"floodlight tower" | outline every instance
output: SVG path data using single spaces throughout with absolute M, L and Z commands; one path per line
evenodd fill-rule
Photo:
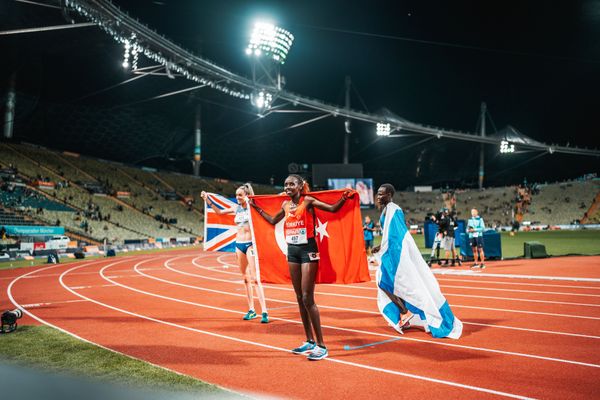
M 293 35 L 288 31 L 278 27 L 271 23 L 265 22 L 257 22 L 254 26 L 246 52 L 250 59 L 252 71 L 252 78 L 255 88 L 251 96 L 251 101 L 261 113 L 269 109 L 275 99 L 278 90 L 282 90 L 285 84 L 285 80 L 280 71 L 281 66 L 285 64 L 286 59 L 294 39 Z M 261 89 L 260 86 L 267 86 L 273 88 L 272 90 Z
M 192 163 L 194 176 L 200 176 L 200 165 L 202 161 L 201 156 L 201 104 L 198 104 L 196 108 L 195 123 L 194 136 L 195 140 L 194 153 Z
M 480 157 L 479 161 L 478 182 L 478 186 L 481 191 L 483 187 L 484 177 L 484 145 L 482 142 L 480 145 Z M 486 130 L 485 121 L 487 110 L 487 106 L 485 102 L 482 102 L 480 108 L 480 113 L 481 113 L 480 117 L 481 121 L 480 130 L 480 135 L 485 138 L 486 134 Z
M 12 72 L 9 82 L 9 86 L 6 98 L 5 107 L 5 113 L 4 130 L 3 128 L 5 138 L 10 139 L 13 137 L 13 124 L 15 112 L 16 94 L 15 88 L 16 76 L 16 72 Z

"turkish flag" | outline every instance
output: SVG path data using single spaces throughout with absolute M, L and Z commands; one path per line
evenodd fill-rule
M 334 213 L 327 212 L 314 208 L 315 214 L 315 239 L 317 243 L 320 255 L 319 267 L 315 283 L 337 283 L 346 284 L 370 281 L 363 234 L 359 200 L 359 196 L 355 194 L 344 203 L 340 210 Z M 261 282 L 272 283 L 291 283 L 287 260 L 287 245 L 284 234 L 284 219 L 274 226 L 267 222 L 254 208 L 250 207 L 251 226 L 253 233 L 254 248 L 257 256 L 257 269 Z M 256 205 L 272 216 L 276 215 L 282 208 L 284 202 L 290 200 L 289 196 L 283 195 L 260 195 L 251 197 Z M 311 192 L 309 195 L 325 203 L 332 204 L 339 200 L 345 190 L 329 190 L 331 191 Z

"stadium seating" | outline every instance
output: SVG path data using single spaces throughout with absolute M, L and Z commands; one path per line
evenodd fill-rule
M 5 226 L 9 225 L 16 226 L 22 226 L 37 225 L 38 223 L 25 215 L 14 212 L 1 208 L 0 209 L 0 226 Z
M 575 221 L 580 221 L 593 202 L 596 195 L 600 190 L 600 180 L 590 180 L 585 182 L 571 181 L 562 183 L 550 184 L 541 186 L 539 195 L 534 196 L 532 204 L 529 209 L 530 212 L 524 216 L 524 218 L 544 224 L 556 225 L 557 224 L 569 224 Z
M 11 165 L 18 169 L 18 175 L 33 186 L 0 194 L 1 203 L 9 208 L 20 209 L 42 223 L 53 224 L 58 220 L 70 231 L 99 240 L 106 238 L 117 241 L 155 237 L 202 236 L 204 202 L 199 198 L 202 190 L 233 197 L 240 182 L 148 170 L 112 162 L 85 157 L 70 153 L 61 153 L 32 145 L 0 143 L 0 161 L 3 167 Z M 539 193 L 534 195 L 523 219 L 547 225 L 568 224 L 576 220 L 581 220 L 600 190 L 600 180 L 588 180 L 539 185 Z M 460 219 L 468 219 L 472 207 L 478 208 L 488 226 L 510 226 L 516 193 L 516 187 L 499 187 L 482 190 L 456 190 L 456 211 Z M 426 217 L 444 206 L 443 194 L 437 190 L 430 192 L 398 191 L 394 199 L 404 210 L 408 225 L 422 225 Z M 256 194 L 277 193 L 277 188 L 266 185 L 252 184 Z M 55 184 L 54 189 L 36 190 L 34 182 L 44 180 Z M 379 210 L 372 209 L 363 211 L 375 221 L 379 220 Z M 594 214 L 588 217 L 587 222 L 597 221 L 600 217 Z M 190 198 L 193 202 L 187 205 L 184 200 Z
M 41 209 L 57 211 L 74 211 L 66 205 L 53 201 L 38 193 L 30 190 L 17 187 L 10 191 L 0 191 L 0 202 L 7 207 L 18 209 Z
M 593 202 L 596 194 L 600 192 L 600 180 L 590 180 L 585 182 L 573 181 L 539 185 L 539 193 L 533 195 L 531 204 L 523 217 L 524 220 L 543 225 L 556 225 L 569 224 L 582 219 L 585 213 Z M 513 210 L 516 193 L 516 186 L 509 187 L 488 188 L 482 191 L 476 190 L 456 190 L 457 203 L 456 208 L 458 219 L 469 219 L 471 208 L 477 208 L 488 226 L 510 226 L 513 219 Z M 404 210 L 407 224 L 422 224 L 427 215 L 439 211 L 444 205 L 441 193 L 437 191 L 429 192 L 405 192 L 401 191 L 396 193 L 395 200 Z M 366 210 L 363 214 L 368 215 L 376 221 L 379 217 L 379 210 Z M 594 223 L 593 215 L 589 217 L 587 223 Z

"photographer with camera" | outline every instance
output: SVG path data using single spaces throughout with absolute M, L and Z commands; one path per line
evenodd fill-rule
M 438 226 L 438 230 L 435 235 L 433 244 L 432 245 L 432 249 L 429 261 L 427 263 L 430 267 L 436 260 L 439 266 L 440 264 L 441 266 L 440 251 L 443 238 L 443 233 L 441 225 L 440 227 L 440 222 L 442 218 L 443 214 L 440 210 L 440 212 L 433 214 L 429 217 L 432 222 Z
M 451 212 L 446 208 L 444 208 L 440 221 L 440 229 L 443 235 L 441 245 L 445 252 L 445 258 L 443 266 L 449 266 L 449 262 L 450 256 L 452 261 L 450 266 L 454 266 L 457 261 L 459 265 L 462 265 L 462 261 L 456 250 L 455 243 L 455 231 L 458 227 L 455 212 Z
M 18 325 L 17 320 L 21 318 L 23 314 L 21 309 L 16 309 L 12 310 L 8 310 L 2 313 L 0 320 L 0 333 L 4 334 L 5 333 L 10 333 L 16 330 Z

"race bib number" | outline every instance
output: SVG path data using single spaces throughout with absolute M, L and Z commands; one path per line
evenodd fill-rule
M 288 244 L 298 245 L 303 244 L 307 244 L 308 242 L 307 236 L 307 232 L 306 228 L 298 228 L 294 229 L 286 229 L 286 240 Z

